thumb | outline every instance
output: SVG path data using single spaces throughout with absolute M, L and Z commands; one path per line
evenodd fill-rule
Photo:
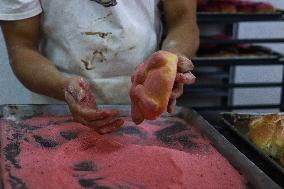
M 76 100 L 74 99 L 73 95 L 69 94 L 71 93 L 67 91 L 65 91 L 65 100 L 69 107 L 69 109 L 74 109 L 77 104 Z

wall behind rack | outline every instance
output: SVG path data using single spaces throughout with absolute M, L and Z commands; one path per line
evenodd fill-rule
M 0 28 L 0 105 L 3 104 L 16 104 L 31 103 L 30 99 L 30 92 L 21 85 L 21 84 L 16 78 L 12 72 L 12 71 L 8 62 L 8 59 L 6 50 L 2 34 Z
M 282 78 L 283 66 L 265 66 L 257 67 L 253 66 L 247 67 L 238 66 L 236 69 L 235 82 L 239 83 L 254 82 L 281 82 Z M 280 99 L 281 92 L 279 88 L 268 88 L 264 89 L 234 89 L 233 96 L 233 105 L 258 104 L 275 104 L 279 103 Z M 251 23 L 247 23 L 240 23 L 239 25 L 238 38 L 284 38 L 284 22 L 267 22 Z M 284 44 L 260 44 L 260 45 L 268 47 L 279 52 L 283 54 L 284 52 Z M 276 7 L 280 9 L 284 9 L 284 0 L 261 0 L 272 3 Z M 264 110 L 257 110 L 260 111 L 266 111 Z M 253 0 L 258 1 L 260 0 Z

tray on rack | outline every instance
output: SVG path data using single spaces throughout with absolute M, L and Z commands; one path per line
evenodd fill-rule
M 262 13 L 256 13 L 258 12 L 252 13 L 248 13 L 240 12 L 232 13 L 212 12 L 198 12 L 197 17 L 198 15 L 198 21 L 201 22 L 225 22 L 230 23 L 234 22 L 247 21 L 275 21 L 280 20 L 278 21 L 284 20 L 284 11 L 279 9 L 274 12 Z
M 249 54 L 241 55 L 236 54 L 228 55 L 224 54 L 224 56 L 219 55 L 209 56 L 198 56 L 194 58 L 192 60 L 196 65 L 201 66 L 215 66 L 236 65 L 282 65 L 283 63 L 283 55 L 277 52 L 270 50 L 269 52 L 268 50 L 263 48 L 263 50 L 261 51 Z M 257 48 L 262 49 L 262 46 Z
M 281 188 L 276 183 L 242 154 L 211 125 L 203 118 L 199 114 L 192 110 L 184 108 L 176 108 L 175 112 L 170 116 L 163 116 L 163 118 L 153 123 L 161 124 L 165 123 L 170 124 L 170 128 L 163 129 L 164 132 L 156 131 L 156 137 L 158 137 L 165 142 L 174 142 L 174 136 L 180 136 L 179 133 L 185 131 L 185 129 L 191 126 L 206 136 L 214 147 L 242 174 L 246 177 L 250 184 L 249 188 L 265 189 Z M 26 120 L 35 116 L 47 115 L 49 116 L 54 115 L 56 116 L 68 114 L 67 107 L 63 105 L 9 105 L 2 107 L 2 120 L 6 121 L 7 120 L 14 125 L 16 129 L 21 129 L 23 128 L 31 131 L 32 127 L 26 123 L 26 125 L 18 125 L 19 121 Z M 130 113 L 130 106 L 104 106 L 104 108 L 114 108 L 118 109 L 124 117 L 129 117 Z M 137 135 L 137 129 L 123 129 L 118 131 L 121 135 L 125 132 L 130 135 L 133 134 Z M 175 125 L 173 122 L 167 122 L 172 119 L 181 119 L 186 123 L 187 127 L 179 123 Z M 192 139 L 183 137 L 179 142 L 187 147 L 186 143 Z M 20 140 L 22 135 L 16 136 Z M 41 127 L 39 124 L 36 129 Z M 57 124 L 56 122 L 52 122 L 52 124 Z
M 250 46 L 244 45 L 215 45 L 210 47 L 201 47 L 197 54 L 197 56 L 193 58 L 193 62 L 199 65 L 213 64 L 224 65 L 228 64 L 229 65 L 234 64 L 243 65 L 272 64 L 282 64 L 283 55 L 268 48 L 260 46 L 248 45 Z
M 222 122 L 223 122 L 225 127 L 229 129 L 241 139 L 247 146 L 247 148 L 252 149 L 255 154 L 255 156 L 259 156 L 262 162 L 260 163 L 265 164 L 265 167 L 269 167 L 270 171 L 270 174 L 272 174 L 274 178 L 280 185 L 284 186 L 284 168 L 274 159 L 263 152 L 249 140 L 248 135 L 249 130 L 248 127 L 249 122 L 254 118 L 274 114 L 272 113 L 240 113 L 226 112 L 222 112 L 221 115 Z M 279 115 L 283 115 L 283 113 L 278 113 Z
M 269 57 L 245 57 L 237 57 L 231 58 L 221 57 L 209 58 L 196 57 L 192 59 L 193 63 L 197 66 L 231 66 L 235 65 L 248 66 L 253 66 L 274 65 L 283 65 L 283 60 L 284 59 L 273 56 Z
M 269 60 L 267 61 L 272 60 L 279 60 L 279 56 L 277 55 L 264 55 L 262 56 L 252 55 L 250 56 L 234 56 L 228 57 L 230 56 L 225 56 L 221 57 L 223 56 L 209 57 L 196 57 L 192 60 L 199 61 L 213 61 L 236 60 Z

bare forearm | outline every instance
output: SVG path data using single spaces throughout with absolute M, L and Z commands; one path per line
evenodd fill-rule
M 184 55 L 190 58 L 192 58 L 195 54 L 199 46 L 199 31 L 197 27 L 197 26 L 192 27 L 186 23 L 182 24 L 182 23 L 177 26 L 169 31 L 167 36 L 162 45 L 162 49 L 165 50 L 175 53 Z
M 194 56 L 199 46 L 199 31 L 197 23 L 196 13 L 197 5 L 197 0 L 180 0 L 176 1 L 170 0 L 163 0 L 163 4 L 165 16 L 166 24 L 168 32 L 167 36 L 162 45 L 162 49 L 175 53 L 184 55 L 190 58 Z
M 13 70 L 15 74 L 22 83 L 29 89 L 34 92 L 38 93 L 58 99 L 63 100 L 65 95 L 64 92 L 64 86 L 67 81 L 67 79 L 58 71 L 56 67 L 38 52 L 38 46 L 40 30 L 40 15 L 38 15 L 33 17 L 21 20 L 14 21 L 0 22 L 6 43 L 7 48 L 9 55 L 10 63 Z
M 35 50 L 30 48 L 19 48 L 15 50 L 9 49 L 14 52 L 10 52 L 10 61 L 12 68 L 14 72 L 18 78 L 23 84 L 25 86 L 30 90 L 34 92 L 38 93 L 55 98 L 60 100 L 64 100 L 64 86 L 68 79 L 64 77 L 62 73 L 57 70 L 57 68 L 44 57 L 39 53 Z

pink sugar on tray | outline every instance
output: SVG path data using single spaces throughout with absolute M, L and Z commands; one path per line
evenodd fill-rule
M 246 181 L 212 145 L 195 128 L 186 129 L 186 123 L 179 119 L 161 119 L 157 122 L 146 122 L 140 126 L 135 126 L 127 118 L 124 128 L 110 135 L 101 136 L 85 126 L 56 117 L 42 117 L 25 120 L 20 127 L 16 129 L 9 124 L 2 124 L 2 139 L 3 143 L 2 150 L 6 156 L 2 160 L 1 166 L 8 167 L 3 176 L 5 188 L 12 188 L 22 186 L 29 188 L 90 188 L 113 189 L 125 188 L 136 189 L 165 189 L 214 188 L 218 189 L 237 188 L 245 188 Z M 15 137 L 16 132 L 21 135 Z

